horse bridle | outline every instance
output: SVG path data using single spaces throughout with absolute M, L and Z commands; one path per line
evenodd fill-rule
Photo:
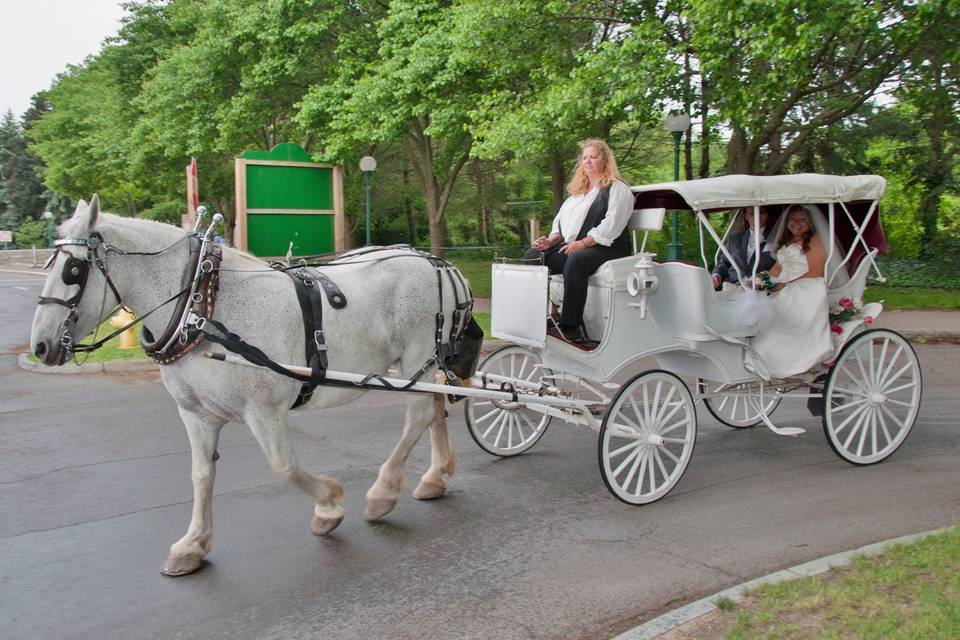
M 66 307 L 69 311 L 61 326 L 59 342 L 63 348 L 58 364 L 63 364 L 74 351 L 90 351 L 94 349 L 83 345 L 76 345 L 73 333 L 78 319 L 78 308 L 86 287 L 91 263 L 95 266 L 103 275 L 118 304 L 121 304 L 121 297 L 107 270 L 105 260 L 108 246 L 99 232 L 93 232 L 86 238 L 71 238 L 61 239 L 54 242 L 55 250 L 46 263 L 45 268 L 52 266 L 64 246 L 77 246 L 86 248 L 86 258 L 78 258 L 65 251 L 62 252 L 67 256 L 61 275 L 62 282 L 67 286 L 76 285 L 80 288 L 76 294 L 67 299 L 43 296 L 39 297 L 38 305 L 55 304 Z

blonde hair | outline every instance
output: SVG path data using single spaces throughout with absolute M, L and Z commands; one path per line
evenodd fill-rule
M 586 148 L 592 147 L 598 150 L 604 163 L 604 169 L 599 181 L 600 188 L 607 187 L 619 178 L 619 174 L 614 154 L 606 142 L 598 138 L 590 138 L 579 142 L 580 149 L 574 174 L 567 186 L 567 191 L 572 195 L 582 195 L 588 193 L 591 189 L 589 179 L 582 167 L 582 155 Z

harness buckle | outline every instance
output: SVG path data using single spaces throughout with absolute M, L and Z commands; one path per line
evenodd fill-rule
M 314 342 L 316 347 L 318 351 L 327 351 L 327 346 L 324 340 L 324 335 L 322 330 L 315 330 L 313 336 Z

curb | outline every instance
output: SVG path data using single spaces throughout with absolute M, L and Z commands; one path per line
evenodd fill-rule
M 36 373 L 67 375 L 106 373 L 133 373 L 159 370 L 158 366 L 152 359 L 144 359 L 126 360 L 92 363 L 85 363 L 81 365 L 67 364 L 57 367 L 52 367 L 29 361 L 27 353 L 21 353 L 16 360 L 19 368 Z
M 853 556 L 861 555 L 870 556 L 876 555 L 897 544 L 910 544 L 931 536 L 943 533 L 953 528 L 953 525 L 937 529 L 891 539 L 875 543 L 856 549 L 827 556 L 763 576 L 726 589 L 673 610 L 612 638 L 612 640 L 653 640 L 663 635 L 718 609 L 715 603 L 718 599 L 727 598 L 737 603 L 743 600 L 743 591 L 765 585 L 818 575 L 831 569 L 849 564 Z

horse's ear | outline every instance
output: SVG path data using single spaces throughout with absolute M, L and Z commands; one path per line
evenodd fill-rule
M 88 230 L 93 230 L 96 226 L 100 211 L 100 207 L 98 194 L 93 194 L 90 202 L 88 206 L 88 214 L 89 218 L 88 223 Z

